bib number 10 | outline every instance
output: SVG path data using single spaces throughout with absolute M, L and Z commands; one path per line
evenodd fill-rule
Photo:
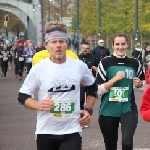
M 134 75 L 133 71 L 128 69 L 126 69 L 125 72 L 126 78 L 131 79 L 133 79 Z

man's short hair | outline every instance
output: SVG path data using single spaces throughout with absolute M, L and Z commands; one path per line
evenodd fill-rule
M 55 31 L 61 31 L 66 33 L 67 32 L 66 29 L 66 25 L 64 23 L 57 21 L 51 21 L 47 23 L 46 26 L 46 33 L 52 32 Z
M 86 41 L 81 44 L 83 45 L 90 45 L 89 42 Z

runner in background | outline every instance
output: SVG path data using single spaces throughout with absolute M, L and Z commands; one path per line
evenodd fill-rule
M 18 42 L 14 42 L 12 48 L 12 55 L 14 62 L 14 70 L 15 76 L 17 79 L 18 72 L 17 59 L 17 54 L 18 46 Z
M 18 46 L 14 52 L 15 53 L 16 63 L 17 73 L 19 76 L 19 78 L 20 82 L 23 78 L 24 64 L 24 47 L 21 41 L 18 43 Z
M 1 77 L 4 77 L 4 80 L 6 80 L 6 75 L 8 68 L 8 60 L 10 56 L 11 58 L 11 53 L 10 52 L 7 48 L 7 46 L 8 45 L 4 44 L 2 52 L 1 50 L 0 52 L 1 66 L 2 70 Z
M 41 41 L 39 41 L 37 47 L 36 48 L 36 52 L 41 52 L 39 51 L 45 50 L 45 46 L 44 48 L 43 45 Z
M 27 75 L 32 67 L 32 59 L 35 53 L 36 53 L 35 49 L 33 49 L 33 47 L 32 43 L 29 43 L 28 45 L 28 49 L 26 50 L 24 50 L 23 54 L 26 60 L 25 61 L 27 68 Z
M 87 42 L 83 42 L 85 43 L 82 43 L 81 47 L 81 51 L 82 53 L 78 56 L 80 60 L 84 62 L 88 67 L 88 68 L 92 73 L 93 76 L 96 77 L 96 73 L 97 67 L 99 62 L 97 58 L 90 53 L 89 54 L 90 48 L 90 44 Z M 88 88 L 84 87 L 80 87 L 80 106 L 81 110 L 84 110 L 84 107 L 86 107 L 86 101 L 87 97 L 89 90 L 88 92 Z M 90 127 L 90 124 L 86 125 L 84 125 L 83 128 L 86 127 Z
M 98 46 L 94 48 L 91 52 L 99 61 L 103 58 L 109 56 L 110 54 L 110 52 L 108 48 L 106 47 L 105 46 L 103 38 L 102 40 L 101 38 L 98 42 Z
M 11 54 L 9 58 L 8 59 L 8 66 L 9 72 L 11 70 L 13 66 L 12 61 L 12 44 L 9 40 L 7 43 L 7 49 L 10 53 Z
M 4 45 L 2 38 L 0 41 L 0 53 L 3 49 L 3 45 Z M 0 60 L 0 70 L 1 68 L 1 58 Z M 2 73 L 2 72 L 1 71 L 1 73 Z

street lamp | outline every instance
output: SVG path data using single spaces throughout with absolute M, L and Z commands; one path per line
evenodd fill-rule
M 101 36 L 101 0 L 98 0 L 98 37 L 100 40 Z
M 35 6 L 39 6 L 37 7 L 41 8 L 41 4 L 36 5 L 34 4 L 33 3 L 33 7 L 32 11 L 35 12 Z
M 52 1 L 53 3 L 53 0 L 49 0 L 48 11 L 49 11 L 48 20 L 49 22 L 50 20 L 50 9 L 51 5 L 50 5 Z
M 77 17 L 76 21 L 77 25 L 76 24 L 77 27 L 77 31 L 76 29 L 78 42 L 77 45 L 77 54 L 79 54 L 79 0 L 77 0 Z
M 32 11 L 35 12 L 35 7 L 33 3 L 33 7 Z
M 135 43 L 139 42 L 138 41 L 138 0 L 135 0 Z
M 41 19 L 42 31 L 44 27 L 43 22 L 43 0 L 39 0 L 41 8 Z M 42 42 L 44 42 L 44 34 L 42 32 Z
M 60 8 L 61 8 L 60 12 L 61 16 L 60 20 L 62 23 L 63 11 L 63 2 L 64 1 L 60 0 Z
M 40 8 L 41 8 L 41 4 L 36 5 Z

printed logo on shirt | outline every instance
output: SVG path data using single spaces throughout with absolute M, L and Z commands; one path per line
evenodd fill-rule
M 66 92 L 70 91 L 75 90 L 75 85 L 72 83 L 77 82 L 73 79 L 68 78 L 70 77 L 66 77 L 65 80 L 59 80 L 56 78 L 53 79 L 52 84 L 55 86 L 49 89 L 51 90 L 48 90 L 48 93 L 55 92 Z

